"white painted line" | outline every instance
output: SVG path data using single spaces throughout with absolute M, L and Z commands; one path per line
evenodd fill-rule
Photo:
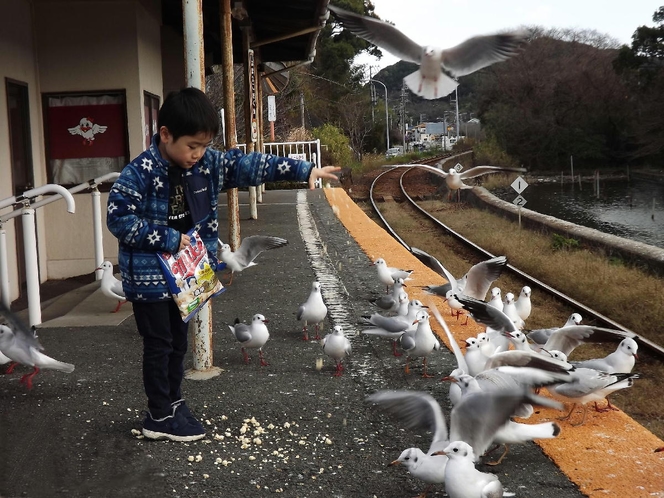
M 325 303 L 328 309 L 328 316 L 335 324 L 341 326 L 346 336 L 350 339 L 358 332 L 347 310 L 349 299 L 349 294 L 343 283 L 338 276 L 334 266 L 321 239 L 307 202 L 307 191 L 300 189 L 297 193 L 297 216 L 300 232 L 305 245 L 306 251 L 317 280 L 321 285 L 321 292 Z M 309 289 L 309 285 L 302 284 L 304 288 Z

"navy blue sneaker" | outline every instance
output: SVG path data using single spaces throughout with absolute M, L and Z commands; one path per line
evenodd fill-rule
M 174 408 L 171 415 L 158 419 L 154 419 L 150 413 L 146 411 L 146 417 L 143 423 L 142 433 L 146 438 L 154 440 L 162 440 L 166 439 L 179 442 L 186 442 L 199 440 L 205 437 L 205 431 L 189 424 L 185 416 L 181 411 Z
M 171 406 L 175 408 L 176 411 L 181 413 L 186 419 L 191 426 L 204 433 L 205 431 L 202 425 L 191 412 L 184 399 L 180 399 L 172 403 Z

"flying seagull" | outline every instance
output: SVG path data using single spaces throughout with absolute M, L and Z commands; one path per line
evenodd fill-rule
M 525 43 L 529 33 L 525 30 L 473 37 L 456 46 L 446 49 L 429 46 L 421 46 L 413 41 L 392 25 L 383 21 L 351 12 L 329 4 L 328 9 L 333 12 L 342 25 L 354 34 L 385 50 L 404 61 L 416 63 L 420 66 L 418 70 L 403 79 L 412 92 L 426 99 L 435 99 L 444 97 L 454 91 L 458 84 L 455 79 L 516 55 L 521 47 Z

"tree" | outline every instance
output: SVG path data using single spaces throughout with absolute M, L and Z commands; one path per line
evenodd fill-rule
M 658 25 L 654 27 L 642 26 L 637 28 L 632 37 L 632 45 L 623 47 L 614 64 L 616 70 L 630 90 L 630 102 L 635 111 L 632 116 L 632 126 L 636 149 L 632 157 L 648 161 L 661 161 L 664 157 L 664 5 L 653 14 L 653 22 Z
M 612 62 L 617 53 L 618 43 L 593 31 L 553 30 L 545 31 L 540 28 L 532 28 L 532 40 L 521 54 L 505 62 L 486 68 L 480 72 L 481 82 L 478 89 L 479 116 L 486 131 L 495 137 L 498 143 L 506 152 L 531 169 L 559 169 L 573 154 L 576 164 L 597 167 L 620 163 L 625 156 L 628 104 L 624 97 L 628 91 L 613 70 Z

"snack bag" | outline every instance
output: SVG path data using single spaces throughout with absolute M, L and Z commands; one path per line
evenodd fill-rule
M 191 245 L 186 247 L 181 251 L 175 254 L 165 252 L 157 254 L 162 265 L 167 282 L 184 322 L 188 322 L 205 303 L 208 299 L 219 294 L 225 290 L 210 266 L 206 246 L 195 229 L 188 233 L 191 240 Z

